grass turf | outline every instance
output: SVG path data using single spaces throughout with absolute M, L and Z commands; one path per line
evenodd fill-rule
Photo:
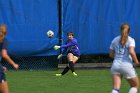
M 10 93 L 110 93 L 112 88 L 111 86 L 112 82 L 111 81 L 111 76 L 110 71 L 109 69 L 105 69 L 103 70 L 78 70 L 76 71 L 78 75 L 79 76 L 75 77 L 71 74 L 71 72 L 68 73 L 64 76 L 60 77 L 56 77 L 55 74 L 61 72 L 61 70 L 57 71 L 10 71 L 6 73 L 7 79 L 9 86 Z M 121 93 L 127 93 L 129 88 L 129 86 L 127 82 L 123 79 L 121 90 Z M 138 73 L 140 69 L 137 69 L 137 71 Z

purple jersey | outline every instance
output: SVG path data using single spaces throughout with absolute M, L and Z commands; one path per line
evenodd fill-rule
M 80 55 L 80 51 L 77 44 L 77 41 L 74 37 L 72 41 L 67 40 L 66 44 L 61 46 L 62 50 L 63 48 L 63 53 L 66 53 L 64 52 L 69 53 L 75 54 L 74 55 L 79 57 Z

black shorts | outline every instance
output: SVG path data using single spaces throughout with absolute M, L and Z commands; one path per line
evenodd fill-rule
M 0 83 L 4 83 L 2 82 L 6 81 L 6 77 L 4 72 L 0 72 Z

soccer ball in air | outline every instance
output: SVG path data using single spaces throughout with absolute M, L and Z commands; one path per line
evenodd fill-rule
M 54 32 L 51 30 L 50 29 L 47 33 L 47 35 L 50 39 L 51 38 L 54 36 Z

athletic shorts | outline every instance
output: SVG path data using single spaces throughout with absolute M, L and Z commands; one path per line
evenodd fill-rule
M 123 66 L 117 63 L 114 63 L 111 68 L 112 75 L 113 74 L 118 74 L 122 75 L 127 79 L 131 79 L 132 78 L 137 77 L 137 74 L 133 66 L 131 65 L 123 65 Z
M 1 60 L 0 62 L 0 83 L 4 83 L 2 82 L 6 81 L 5 72 L 4 74 L 2 63 L 1 65 Z
M 69 52 L 67 53 L 71 53 L 75 56 L 79 58 L 81 56 L 75 53 Z
M 0 83 L 4 83 L 2 82 L 6 81 L 5 73 L 4 72 L 0 72 Z

